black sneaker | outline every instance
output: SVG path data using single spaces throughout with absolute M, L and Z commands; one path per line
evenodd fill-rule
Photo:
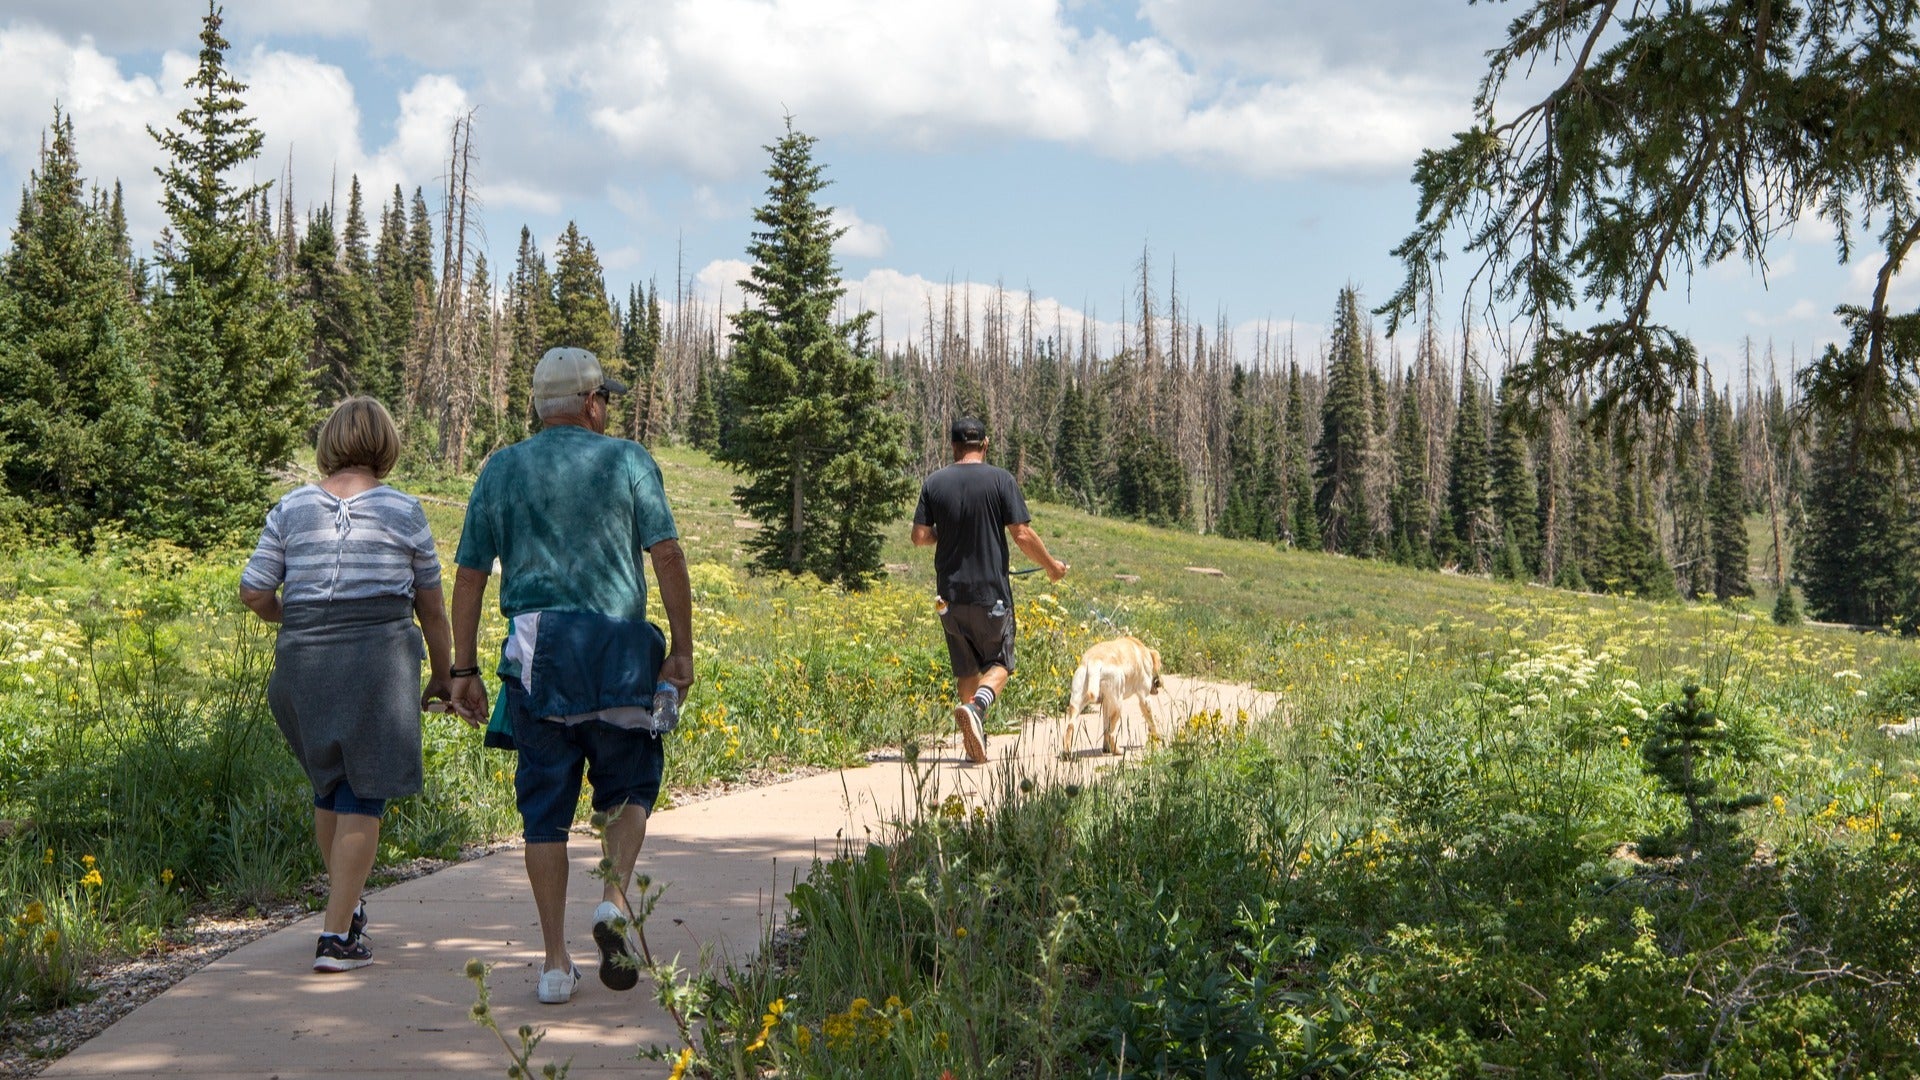
M 322 935 L 317 946 L 313 969 L 320 972 L 342 972 L 370 965 L 373 961 L 371 951 L 365 941 L 357 937 L 343 939 L 329 935 Z
M 953 715 L 959 728 L 967 758 L 975 764 L 985 763 L 989 760 L 985 744 L 981 712 L 971 701 L 954 706 Z
M 361 938 L 367 925 L 367 917 L 363 899 L 356 907 L 352 913 L 349 932 L 348 936 L 349 940 L 357 940 Z

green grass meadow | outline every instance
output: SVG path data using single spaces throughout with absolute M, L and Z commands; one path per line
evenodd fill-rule
M 1920 710 L 1920 670 L 1908 639 L 1771 625 L 1764 606 L 1649 605 L 1166 531 L 1036 503 L 1034 526 L 1074 571 L 1062 584 L 1019 578 L 1020 668 L 996 713 L 1003 724 L 1061 709 L 1078 652 L 1122 630 L 1159 646 L 1171 671 L 1250 683 L 1281 695 L 1275 716 L 1196 715 L 1140 764 L 1086 789 L 1015 786 L 989 804 L 932 798 L 885 843 L 825 864 L 790 898 L 801 944 L 675 990 L 706 1022 L 684 1052 L 691 1076 L 1808 1076 L 1911 1075 L 1920 1056 L 1920 871 L 1913 749 L 1875 729 Z M 264 707 L 273 636 L 234 597 L 243 549 L 198 558 L 175 549 L 109 543 L 94 553 L 26 551 L 0 574 L 0 1012 L 41 1010 L 82 996 L 90 963 L 159 944 L 201 903 L 243 907 L 294 894 L 318 874 L 305 786 Z M 669 755 L 668 796 L 793 767 L 855 764 L 866 749 L 947 730 L 950 686 L 932 602 L 931 558 L 891 530 L 885 580 L 860 595 L 745 572 L 729 474 L 702 454 L 658 450 L 696 587 L 697 683 Z M 394 805 L 382 836 L 386 864 L 516 832 L 510 761 L 451 718 L 429 716 L 427 792 Z M 1696 777 L 1759 803 L 1732 816 L 1738 833 L 1688 857 L 1651 854 L 1692 820 L 1684 802 L 1646 774 L 1643 753 L 1688 684 L 1719 716 Z M 465 479 L 397 478 L 427 503 L 444 561 L 457 543 Z M 482 653 L 498 647 L 499 619 L 488 617 Z

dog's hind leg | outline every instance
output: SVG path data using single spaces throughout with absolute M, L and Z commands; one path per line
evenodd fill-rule
M 1121 716 L 1121 708 L 1119 702 L 1119 695 L 1104 688 L 1099 700 L 1104 723 L 1103 751 L 1110 755 L 1119 753 L 1116 737 L 1116 732 Z
M 1161 738 L 1158 732 L 1153 713 L 1147 695 L 1141 695 L 1138 699 L 1141 711 L 1146 723 L 1149 735 L 1148 744 L 1152 745 L 1161 742 Z

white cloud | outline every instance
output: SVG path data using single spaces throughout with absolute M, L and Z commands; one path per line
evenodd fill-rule
M 772 122 L 789 112 L 808 133 L 877 137 L 928 148 L 979 135 L 1057 141 L 1126 161 L 1165 157 L 1263 175 L 1402 166 L 1413 154 L 1462 118 L 1469 84 L 1444 94 L 1433 80 L 1371 68 L 1343 68 L 1282 83 L 1200 71 L 1163 39 L 1123 42 L 1107 34 L 1074 31 L 1052 3 L 982 0 L 875 6 L 853 0 L 707 0 L 617 20 L 591 49 L 603 62 L 578 62 L 576 86 L 590 102 L 593 126 L 630 154 L 664 154 L 702 175 L 719 176 L 748 167 Z
M 834 207 L 832 215 L 832 227 L 846 230 L 834 247 L 836 254 L 845 258 L 876 258 L 885 254 L 890 248 L 890 236 L 883 226 L 865 221 L 851 209 L 844 207 Z
M 690 284 L 693 298 L 709 308 L 726 314 L 741 310 L 744 305 L 744 294 L 738 285 L 739 281 L 748 277 L 752 265 L 743 260 L 725 259 L 710 262 L 695 272 Z
M 1140 14 L 1158 34 L 1203 66 L 1287 80 L 1311 79 L 1340 69 L 1403 73 L 1450 82 L 1464 72 L 1475 73 L 1484 66 L 1483 52 L 1496 40 L 1509 13 L 1495 5 L 1474 6 L 1419 0 L 1371 0 L 1333 5 L 1316 0 L 1265 0 L 1259 4 L 1238 0 L 1142 0 Z

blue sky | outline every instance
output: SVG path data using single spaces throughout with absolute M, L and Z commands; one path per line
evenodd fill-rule
M 753 207 L 763 199 L 765 152 L 791 114 L 835 182 L 826 195 L 850 230 L 838 250 L 850 293 L 885 315 L 890 338 L 914 332 L 929 289 L 1027 290 L 1074 328 L 1087 313 L 1111 340 L 1145 249 L 1162 298 L 1176 269 L 1182 302 L 1210 327 L 1224 315 L 1245 355 L 1263 323 L 1312 356 L 1340 286 L 1353 282 L 1376 303 L 1400 282 L 1389 248 L 1413 225 L 1412 160 L 1465 123 L 1483 52 L 1497 42 L 1512 5 L 1444 0 L 1133 0 L 581 0 L 567 4 L 529 0 L 247 0 L 225 8 L 229 59 L 268 138 L 260 178 L 291 168 L 297 207 L 319 204 L 357 172 L 376 203 L 398 183 L 436 193 L 452 118 L 472 108 L 489 260 L 504 272 L 525 223 L 546 251 L 570 219 L 594 241 L 615 294 L 652 278 L 670 295 L 677 261 L 709 304 L 735 305 Z M 173 124 L 195 56 L 201 6 L 186 0 L 10 0 L 0 22 L 0 162 L 23 183 L 57 100 L 74 118 L 83 166 L 93 179 L 124 181 L 137 242 L 158 235 L 157 150 L 145 127 Z M 1829 230 L 1809 221 L 1772 253 L 1768 287 L 1743 263 L 1715 267 L 1661 300 L 1660 315 L 1693 335 L 1724 380 L 1746 339 L 1802 360 L 1841 334 L 1832 306 L 1865 300 L 1873 265 L 1836 266 Z M 1441 298 L 1447 333 L 1459 334 L 1460 295 Z M 1920 297 L 1910 272 L 1895 293 L 1910 308 Z

